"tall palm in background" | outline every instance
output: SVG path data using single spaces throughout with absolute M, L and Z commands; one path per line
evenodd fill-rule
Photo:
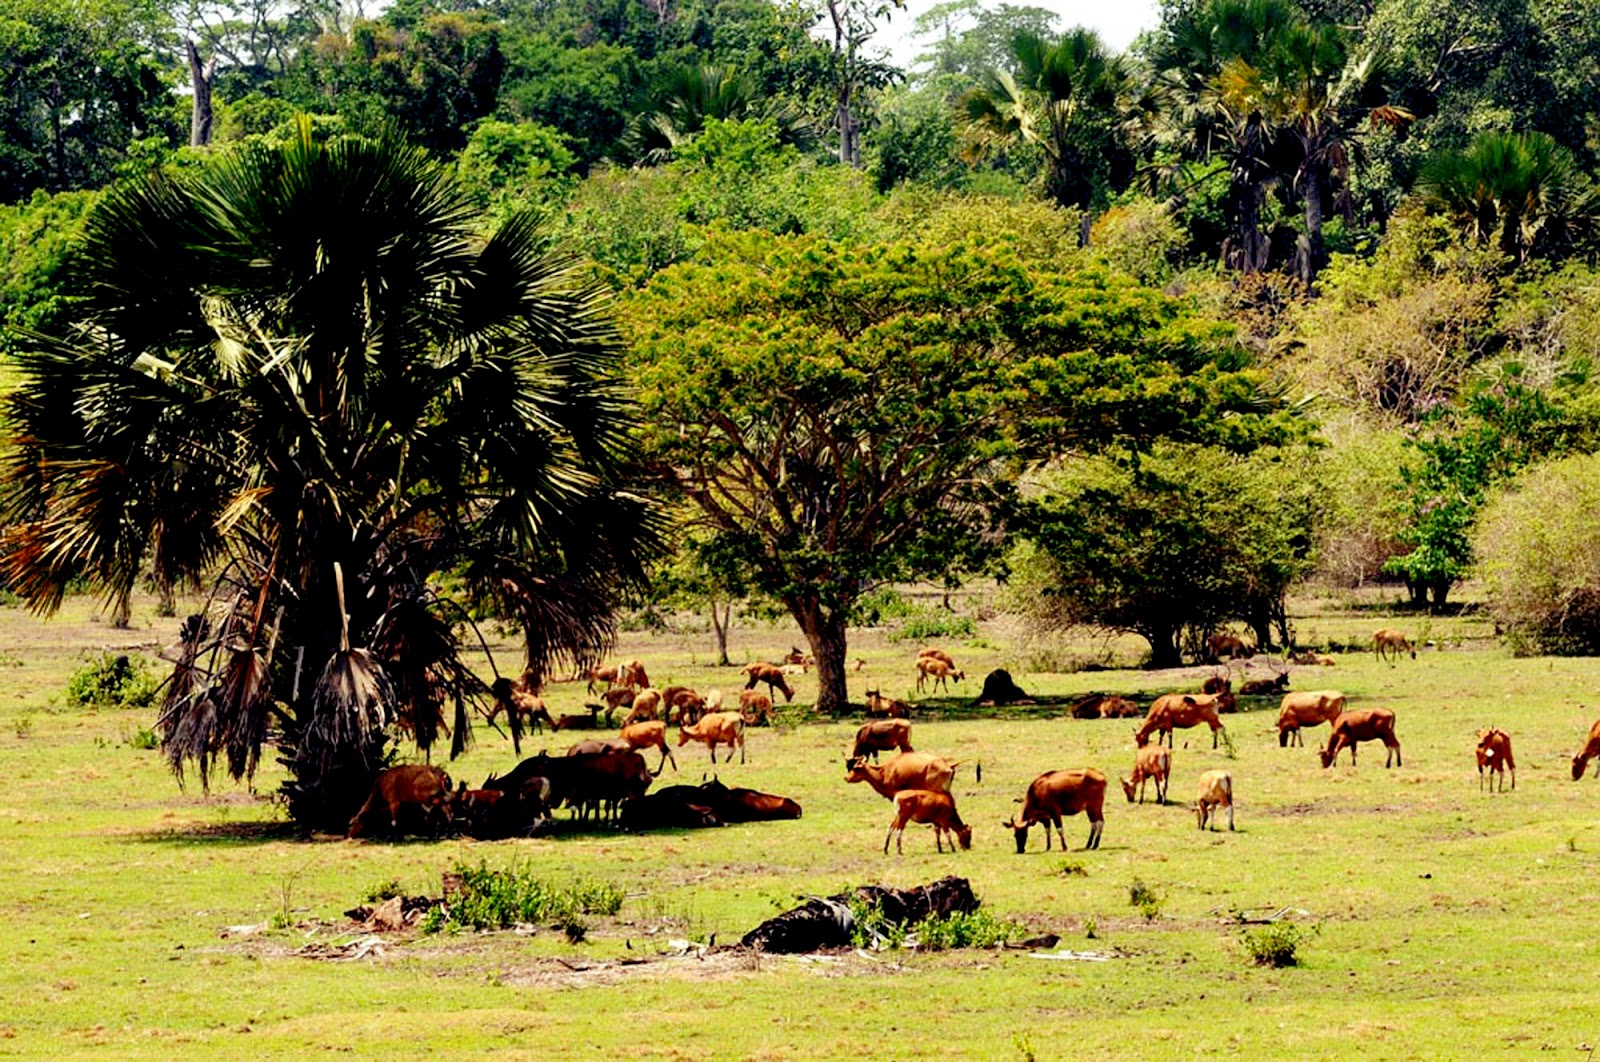
M 1101 203 L 1110 192 L 1125 187 L 1132 174 L 1132 156 L 1121 136 L 1122 116 L 1132 84 L 1123 61 L 1109 52 L 1094 32 L 1079 26 L 1055 41 L 1032 33 L 1019 33 L 1012 44 L 1016 72 L 995 71 L 988 81 L 963 97 L 967 134 L 976 154 L 1024 141 L 1039 146 L 1047 159 L 1046 194 L 1058 204 L 1088 210 Z
M 1424 170 L 1418 190 L 1429 208 L 1453 217 L 1468 239 L 1480 244 L 1492 244 L 1519 265 L 1536 256 L 1561 253 L 1594 236 L 1600 225 L 1600 191 L 1580 172 L 1571 154 L 1544 133 L 1484 132 L 1464 151 L 1443 153 L 1433 158 Z
M 676 149 L 703 131 L 708 120 L 767 119 L 776 125 L 780 140 L 808 151 L 818 144 L 817 129 L 791 101 L 764 96 L 755 79 L 744 72 L 713 66 L 688 65 L 669 69 L 653 89 L 654 108 L 633 117 L 618 147 L 623 161 L 655 166 L 670 160 Z
M 609 376 L 617 348 L 598 301 L 520 219 L 476 240 L 469 208 L 447 175 L 420 151 L 394 141 L 314 143 L 307 123 L 286 147 L 247 149 L 177 175 L 157 176 L 112 190 L 89 220 L 75 266 L 80 300 L 75 324 L 57 334 L 24 336 L 24 383 L 7 408 L 14 428 L 4 514 L 13 526 L 2 560 L 12 585 L 37 609 L 54 609 L 70 580 L 84 576 L 114 602 L 124 601 L 148 571 L 160 586 L 187 585 L 207 593 L 206 608 L 188 620 L 159 725 L 174 770 L 194 766 L 205 782 L 222 762 L 234 778 L 252 775 L 271 730 L 292 776 L 286 788 L 292 815 L 305 826 L 342 827 L 379 768 L 396 724 L 428 751 L 448 732 L 457 753 L 469 738 L 469 708 L 487 686 L 462 657 L 479 614 L 522 627 L 526 653 L 517 670 L 592 660 L 609 646 L 618 594 L 640 576 L 638 557 L 652 517 L 621 481 L 625 409 Z

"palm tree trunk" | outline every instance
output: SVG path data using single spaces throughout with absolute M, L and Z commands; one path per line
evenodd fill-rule
M 1325 256 L 1322 239 L 1324 200 L 1323 176 L 1319 168 L 1308 167 L 1304 183 L 1304 216 L 1306 232 L 1298 239 L 1294 267 L 1295 275 L 1309 287 L 1314 283 L 1317 274 L 1325 263 Z

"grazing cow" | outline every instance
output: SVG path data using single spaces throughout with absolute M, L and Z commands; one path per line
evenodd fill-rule
M 949 792 L 955 769 L 961 761 L 950 761 L 938 756 L 925 753 L 903 752 L 882 766 L 870 765 L 860 757 L 846 758 L 846 783 L 866 782 L 880 795 L 892 800 L 895 794 L 903 790 L 916 789 Z
M 1575 782 L 1582 778 L 1589 761 L 1600 755 L 1600 720 L 1597 720 L 1591 727 L 1586 744 L 1572 759 L 1572 777 Z M 1595 773 L 1600 777 L 1600 767 Z
M 964 672 L 956 669 L 944 661 L 933 657 L 919 657 L 916 664 L 918 670 L 917 687 L 918 692 L 924 692 L 927 679 L 933 678 L 933 689 L 937 690 L 942 687 L 948 692 L 948 680 L 953 679 L 958 682 L 965 678 Z
M 1021 811 L 1003 825 L 1013 831 L 1017 854 L 1025 854 L 1029 828 L 1038 823 L 1046 826 L 1047 852 L 1051 845 L 1050 828 L 1054 827 L 1064 853 L 1068 848 L 1062 828 L 1062 818 L 1085 812 L 1091 824 L 1090 833 L 1085 846 L 1085 850 L 1098 848 L 1104 824 L 1103 806 L 1106 788 L 1106 777 L 1098 770 L 1088 768 L 1047 772 L 1037 777 L 1028 787 Z
M 879 690 L 873 689 L 865 692 L 867 714 L 871 717 L 903 718 L 908 717 L 911 711 L 911 705 L 897 699 L 882 697 Z
M 743 671 L 747 676 L 746 689 L 753 689 L 759 683 L 764 682 L 769 686 L 769 693 L 783 692 L 786 704 L 792 702 L 794 691 L 787 683 L 786 678 L 781 668 L 767 663 L 756 662 L 746 665 Z
M 618 684 L 640 688 L 647 688 L 650 684 L 646 670 L 640 661 L 634 659 L 618 667 Z
M 623 728 L 637 723 L 655 720 L 662 701 L 662 691 L 652 688 L 644 688 L 635 693 L 629 713 L 625 716 L 622 724 Z
M 934 825 L 937 850 L 942 853 L 944 835 L 950 833 L 953 852 L 958 841 L 962 850 L 971 848 L 971 827 L 961 821 L 950 793 L 913 789 L 898 792 L 895 796 L 896 813 L 885 839 L 884 854 L 888 853 L 889 842 L 898 835 L 897 852 L 903 855 L 903 837 L 905 826 L 911 822 Z
M 1137 748 L 1135 764 L 1130 778 L 1121 782 L 1128 802 L 1133 803 L 1136 787 L 1138 792 L 1138 802 L 1143 804 L 1146 780 L 1154 780 L 1158 803 L 1165 804 L 1171 763 L 1170 752 L 1160 746 L 1146 746 Z
M 714 688 L 705 692 L 702 698 L 706 711 L 713 712 L 722 710 L 724 695 L 720 689 Z
M 1342 692 L 1335 690 L 1320 690 L 1289 693 L 1283 697 L 1277 723 L 1281 748 L 1293 744 L 1304 745 L 1301 729 L 1332 722 L 1345 710 L 1346 698 Z
M 1207 648 L 1210 660 L 1219 661 L 1225 657 L 1231 659 L 1241 657 L 1249 658 L 1254 655 L 1254 649 L 1239 636 L 1224 631 L 1212 634 L 1207 639 Z
M 541 697 L 520 684 L 503 676 L 490 685 L 494 703 L 486 719 L 492 725 L 501 712 L 533 732 L 542 732 L 541 723 L 554 727 L 554 723 Z
M 952 669 L 956 666 L 952 656 L 944 650 L 934 647 L 924 647 L 918 651 L 918 659 L 935 659 L 942 662 Z
M 727 762 L 731 762 L 734 746 L 738 747 L 741 763 L 745 763 L 745 723 L 740 714 L 732 712 L 710 713 L 696 723 L 688 725 L 680 724 L 679 739 L 678 743 L 680 747 L 692 740 L 708 744 L 712 763 L 716 764 L 715 753 L 718 744 L 726 744 L 728 748 Z
M 1338 752 L 1347 746 L 1351 751 L 1351 765 L 1355 767 L 1357 742 L 1381 740 L 1387 748 L 1385 767 L 1402 765 L 1400 745 L 1394 733 L 1395 715 L 1391 710 L 1379 708 L 1344 711 L 1334 720 L 1327 748 L 1319 753 L 1323 767 L 1328 768 L 1336 762 Z
M 1229 831 L 1235 830 L 1231 775 L 1225 770 L 1209 770 L 1200 775 L 1196 805 L 1198 828 L 1204 831 L 1212 816 L 1222 807 L 1227 807 Z
M 774 711 L 770 695 L 756 690 L 744 690 L 739 692 L 739 713 L 748 727 L 760 722 L 770 725 L 774 722 Z
M 403 765 L 384 770 L 375 779 L 369 797 L 349 823 L 347 836 L 354 838 L 361 837 L 382 828 L 386 818 L 389 833 L 398 836 L 401 832 L 400 817 L 404 809 L 415 809 L 419 814 L 420 822 L 436 833 L 442 828 L 437 820 L 442 818 L 444 827 L 450 825 L 452 814 L 450 801 L 452 782 L 444 770 L 430 765 Z
M 662 755 L 655 773 L 658 777 L 669 759 L 677 771 L 675 759 L 665 738 L 666 724 L 660 721 L 648 721 L 623 727 L 618 739 L 628 748 L 637 751 L 653 748 L 659 748 Z
M 1143 747 L 1151 733 L 1158 733 L 1158 745 L 1164 737 L 1167 744 L 1172 745 L 1174 729 L 1186 729 L 1205 723 L 1210 726 L 1213 734 L 1213 749 L 1218 745 L 1218 732 L 1225 728 L 1218 717 L 1219 712 L 1232 711 L 1235 699 L 1230 692 L 1216 695 L 1192 694 L 1171 694 L 1160 697 L 1153 703 L 1142 726 L 1135 732 L 1136 745 Z
M 662 691 L 661 698 L 664 719 L 668 724 L 691 723 L 697 722 L 706 711 L 707 707 L 705 699 L 696 691 L 688 687 L 672 686 Z
M 880 751 L 889 751 L 897 749 L 903 752 L 914 752 L 910 741 L 911 723 L 903 719 L 885 719 L 868 722 L 858 730 L 852 754 L 853 759 L 869 757 L 876 763 Z
M 631 707 L 638 691 L 633 686 L 619 686 L 602 693 L 601 697 L 605 707 L 606 719 L 606 725 L 610 727 L 615 712 L 622 707 Z
M 1516 770 L 1509 735 L 1496 727 L 1478 732 L 1476 755 L 1481 791 L 1483 787 L 1485 769 L 1489 770 L 1490 792 L 1494 792 L 1494 779 L 1498 774 L 1500 791 L 1504 791 L 1506 770 L 1510 772 L 1512 790 L 1516 789 Z
M 597 693 L 597 684 L 604 683 L 608 688 L 617 683 L 619 670 L 616 666 L 611 667 L 593 667 L 582 673 L 577 677 L 585 677 L 589 680 L 586 689 L 589 694 Z
M 1377 630 L 1373 637 L 1375 653 L 1381 661 L 1385 660 L 1392 663 L 1404 653 L 1408 653 L 1412 659 L 1416 658 L 1416 650 L 1400 631 L 1389 628 Z

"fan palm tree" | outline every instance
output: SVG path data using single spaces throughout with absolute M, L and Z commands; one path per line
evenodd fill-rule
M 637 579 L 653 516 L 622 482 L 626 408 L 609 376 L 618 349 L 597 297 L 521 218 L 478 240 L 468 204 L 443 169 L 398 140 L 315 142 L 305 121 L 283 148 L 250 147 L 179 174 L 159 175 L 111 190 L 89 219 L 76 257 L 77 319 L 59 333 L 21 335 L 23 384 L 7 406 L 13 429 L 3 513 L 12 527 L 0 563 L 14 588 L 39 610 L 56 608 L 69 581 L 85 577 L 113 602 L 124 602 L 147 571 L 160 586 L 187 585 L 206 593 L 206 607 L 188 620 L 158 726 L 175 772 L 194 767 L 205 784 L 221 761 L 235 779 L 253 774 L 270 732 L 283 753 L 291 814 L 308 827 L 342 826 L 364 795 L 397 728 L 428 751 L 448 732 L 457 753 L 469 738 L 469 708 L 488 686 L 461 655 L 479 614 L 521 625 L 527 653 L 518 670 L 592 661 L 609 646 L 618 596 Z
M 708 120 L 766 119 L 775 122 L 780 140 L 808 151 L 817 145 L 817 130 L 790 101 L 763 96 L 755 79 L 744 73 L 714 66 L 690 66 L 669 69 L 654 91 L 655 107 L 632 118 L 618 146 L 621 159 L 645 165 L 658 165 L 670 160 L 677 149 L 703 131 Z
M 1571 154 L 1545 133 L 1482 132 L 1465 151 L 1440 153 L 1424 169 L 1418 189 L 1428 207 L 1452 216 L 1472 242 L 1494 245 L 1520 266 L 1531 257 L 1559 253 L 1593 235 L 1600 224 L 1600 193 L 1581 175 Z
M 1037 145 L 1047 158 L 1046 191 L 1057 204 L 1089 209 L 1131 175 L 1131 156 L 1119 137 L 1120 117 L 1131 82 L 1121 58 L 1111 55 L 1094 32 L 1079 26 L 1055 41 L 1030 33 L 1019 33 L 1013 43 L 1015 73 L 998 71 L 962 98 L 968 137 L 976 154 L 1022 141 Z

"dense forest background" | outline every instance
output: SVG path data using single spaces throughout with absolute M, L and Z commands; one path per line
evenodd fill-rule
M 776 423 L 782 411 L 764 403 L 791 388 L 805 406 L 808 367 L 786 361 L 797 335 L 841 351 L 891 318 L 938 317 L 942 341 L 983 372 L 957 377 L 909 338 L 876 372 L 916 376 L 877 432 L 936 413 L 1008 440 L 951 464 L 948 482 L 984 482 L 986 494 L 924 493 L 910 511 L 983 516 L 996 535 L 954 517 L 910 543 L 859 535 L 849 591 L 833 592 L 833 613 L 861 618 L 873 585 L 906 578 L 1002 577 L 1009 605 L 1052 625 L 1097 624 L 1146 636 L 1158 663 L 1195 650 L 1207 630 L 1238 621 L 1262 643 L 1292 643 L 1282 596 L 1300 581 L 1404 584 L 1418 608 L 1449 609 L 1458 582 L 1479 573 L 1501 626 L 1523 649 L 1600 649 L 1600 590 L 1585 457 L 1600 448 L 1600 232 L 1600 0 L 1166 0 L 1159 25 L 1119 55 L 1043 8 L 949 0 L 916 21 L 922 54 L 908 70 L 886 63 L 874 35 L 903 12 L 871 0 L 399 0 L 373 15 L 350 3 L 168 0 L 7 0 L 0 8 L 0 301 L 8 349 L 66 326 L 74 307 L 72 248 L 85 219 L 114 182 L 202 166 L 216 153 L 293 140 L 305 118 L 318 141 L 400 134 L 452 169 L 489 226 L 526 216 L 613 293 L 649 424 L 643 450 L 682 471 L 697 455 L 672 452 L 672 425 Z M 800 618 L 794 587 L 833 579 L 752 561 L 799 544 L 761 541 L 687 489 L 674 496 L 683 529 L 655 587 L 724 620 L 731 603 L 781 599 Z M 983 367 L 995 350 L 1031 350 L 1044 336 L 1057 354 L 1088 353 L 1099 368 Z M 989 395 L 1003 384 L 1054 399 L 1050 407 Z

